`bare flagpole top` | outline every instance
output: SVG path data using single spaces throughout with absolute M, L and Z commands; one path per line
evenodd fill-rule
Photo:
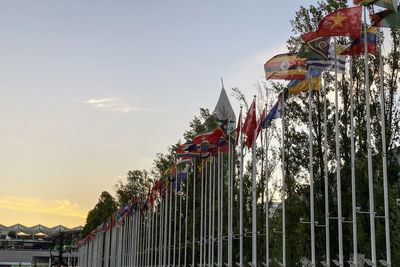
M 223 78 L 221 76 L 221 82 L 223 90 L 224 88 Z

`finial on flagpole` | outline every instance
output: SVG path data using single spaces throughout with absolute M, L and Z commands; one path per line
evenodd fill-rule
M 224 87 L 223 78 L 221 77 L 222 90 L 223 88 L 224 90 Z

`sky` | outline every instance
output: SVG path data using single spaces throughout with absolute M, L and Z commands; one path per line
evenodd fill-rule
M 0 171 L 0 224 L 9 225 L 19 223 L 29 226 L 41 224 L 51 227 L 60 224 L 70 227 L 84 225 L 87 212 L 94 207 L 101 192 L 105 190 L 115 194 L 114 185 L 120 180 L 124 180 L 128 171 L 136 169 L 150 169 L 157 153 L 165 153 L 168 146 L 180 140 L 194 115 L 198 115 L 200 106 L 213 110 L 220 94 L 222 76 L 229 96 L 233 87 L 239 87 L 249 100 L 256 93 L 255 84 L 264 80 L 263 63 L 276 54 L 286 52 L 286 41 L 291 34 L 290 20 L 301 5 L 308 5 L 317 2 L 296 0 L 282 1 L 183 1 L 178 0 L 160 1 L 1 1 L 0 6 Z M 239 103 L 230 95 L 233 107 L 238 113 Z

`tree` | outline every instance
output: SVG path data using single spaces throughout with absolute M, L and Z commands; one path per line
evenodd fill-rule
M 88 214 L 86 219 L 86 223 L 84 227 L 83 234 L 85 236 L 98 226 L 106 221 L 117 209 L 117 204 L 113 196 L 106 191 L 103 191 L 100 196 L 98 202 L 92 210 L 90 210 Z
M 116 195 L 118 206 L 122 207 L 132 200 L 146 196 L 152 184 L 152 180 L 146 170 L 135 170 L 127 172 L 127 179 L 126 183 L 119 181 L 119 183 L 115 185 Z

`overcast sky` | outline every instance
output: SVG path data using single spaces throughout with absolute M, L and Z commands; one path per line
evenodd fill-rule
M 291 33 L 290 21 L 301 4 L 313 4 L 317 1 L 210 1 L 50 1 L 1 1 L 0 6 L 0 173 L 0 224 L 8 225 L 20 223 L 30 226 L 40 223 L 49 226 L 62 224 L 70 227 L 84 224 L 87 212 L 96 204 L 100 193 L 104 190 L 114 193 L 113 187 L 119 179 L 124 179 L 128 170 L 150 168 L 157 152 L 166 152 L 167 147 L 181 138 L 192 117 L 198 114 L 200 107 L 214 109 L 221 89 L 220 77 L 224 78 L 225 86 L 229 95 L 231 87 L 239 87 L 250 99 L 256 92 L 254 84 L 263 80 L 263 64 L 272 56 L 286 51 L 285 43 Z M 238 103 L 230 96 L 234 109 L 238 113 Z

